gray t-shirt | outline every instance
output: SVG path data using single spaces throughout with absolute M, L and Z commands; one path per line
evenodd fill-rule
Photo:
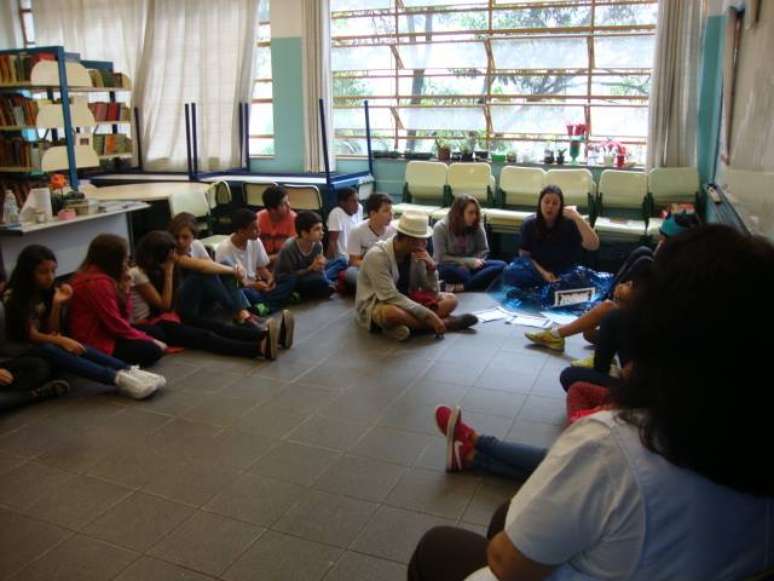
M 298 275 L 302 271 L 308 268 L 314 261 L 316 257 L 322 254 L 323 250 L 321 242 L 316 242 L 308 253 L 303 252 L 296 238 L 290 238 L 284 243 L 278 254 L 277 260 L 274 269 L 274 275 L 277 281 L 295 274 Z
M 392 237 L 396 231 L 392 225 L 388 225 L 383 233 L 378 237 L 371 228 L 369 219 L 360 224 L 349 233 L 349 238 L 347 242 L 347 255 L 364 257 L 367 251 L 378 242 L 386 240 Z

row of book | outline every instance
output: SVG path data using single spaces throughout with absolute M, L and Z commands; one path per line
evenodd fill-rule
M 0 167 L 28 168 L 32 169 L 41 167 L 42 154 L 49 145 L 45 142 L 28 142 L 21 138 L 0 138 Z
M 89 69 L 89 73 L 93 87 L 120 88 L 128 89 L 127 84 L 128 80 L 126 76 L 120 73 L 110 71 L 101 69 Z
M 93 136 L 93 146 L 99 156 L 107 155 L 124 154 L 132 154 L 132 140 L 126 135 L 118 133 L 110 133 L 108 134 L 97 134 Z
M 112 121 L 130 121 L 130 111 L 128 107 L 117 102 L 90 102 L 88 106 L 97 122 Z
M 28 196 L 31 189 L 41 187 L 47 187 L 48 183 L 47 179 L 33 178 L 19 178 L 12 176 L 4 176 L 0 181 L 0 192 L 11 191 L 16 199 L 18 208 L 22 208 Z
M 26 53 L 4 54 L 0 55 L 0 84 L 9 84 L 29 82 L 31 78 L 31 72 L 34 65 L 43 60 L 57 60 L 54 53 L 43 52 L 41 53 Z
M 0 98 L 0 126 L 4 127 L 19 126 L 34 126 L 39 108 L 36 100 L 19 95 L 2 95 Z

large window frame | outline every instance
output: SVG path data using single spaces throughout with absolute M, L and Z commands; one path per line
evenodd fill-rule
M 602 145 L 611 137 L 635 152 L 634 161 L 644 160 L 646 135 L 606 134 L 595 130 L 595 125 L 606 127 L 601 112 L 611 119 L 628 112 L 636 116 L 638 131 L 647 123 L 648 94 L 601 94 L 598 89 L 608 81 L 635 79 L 644 81 L 637 91 L 648 85 L 653 66 L 598 66 L 594 47 L 609 38 L 636 39 L 652 42 L 655 36 L 656 0 L 471 0 L 463 4 L 464 0 L 389 0 L 389 8 L 332 11 L 332 51 L 357 50 L 366 47 L 389 47 L 392 57 L 392 67 L 377 69 L 336 70 L 334 55 L 334 116 L 359 115 L 363 99 L 368 99 L 372 116 L 383 120 L 387 110 L 395 123 L 390 131 L 372 131 L 376 149 L 429 151 L 438 137 L 456 144 L 477 142 L 477 147 L 492 150 L 526 149 L 535 152 L 547 142 L 557 142 L 557 147 L 570 140 L 564 126 L 548 132 L 512 131 L 502 130 L 503 113 L 513 107 L 536 111 L 533 107 L 542 107 L 576 112 L 563 121 L 585 124 L 590 130 L 588 144 Z M 418 77 L 443 82 L 461 78 L 460 71 L 409 68 L 400 61 L 409 47 L 429 51 L 437 46 L 453 50 L 464 43 L 483 45 L 487 65 L 463 71 L 483 90 L 430 95 L 412 93 L 410 82 Z M 543 68 L 497 66 L 498 48 L 515 41 L 539 41 L 580 43 L 585 40 L 586 66 Z M 590 21 L 581 25 L 508 28 L 498 26 L 497 22 L 510 12 L 572 9 L 589 10 Z M 461 119 L 473 111 L 482 112 L 481 129 L 473 131 L 465 127 L 455 130 L 416 130 L 406 127 L 406 115 L 410 109 L 434 109 Z M 427 21 L 435 15 L 465 14 L 485 15 L 484 27 L 438 30 L 406 30 L 406 21 Z M 573 91 L 561 93 L 540 93 L 504 90 L 510 83 L 497 81 L 509 78 L 549 79 L 553 77 L 573 79 Z M 392 31 L 382 34 L 336 34 L 337 25 L 353 18 L 392 19 Z M 654 13 L 653 22 L 612 25 L 596 21 L 597 14 L 622 6 Z M 344 128 L 334 121 L 338 155 L 358 157 L 364 153 L 360 142 L 366 137 L 363 128 Z M 365 94 L 346 94 L 346 83 L 386 84 L 392 80 L 392 91 L 370 91 Z M 341 146 L 343 142 L 354 143 L 357 152 L 351 152 Z

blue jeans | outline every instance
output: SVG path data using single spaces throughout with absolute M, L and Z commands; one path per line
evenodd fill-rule
M 325 275 L 327 279 L 335 284 L 337 282 L 339 274 L 347 269 L 348 265 L 348 259 L 341 257 L 339 257 L 327 263 L 325 269 Z
M 505 261 L 495 260 L 486 260 L 480 268 L 476 269 L 467 267 L 454 263 L 442 263 L 438 265 L 438 272 L 441 279 L 449 283 L 458 284 L 463 284 L 466 291 L 479 291 L 486 290 L 490 285 L 500 274 L 506 266 Z
M 357 279 L 360 269 L 359 267 L 355 266 L 351 266 L 346 269 L 344 277 L 345 284 L 348 288 L 352 289 L 356 289 L 357 285 Z
M 219 305 L 232 316 L 248 306 L 245 299 L 238 288 L 234 277 L 221 277 L 217 275 L 192 272 L 187 274 L 180 286 L 178 293 L 177 310 L 183 321 L 193 321 L 202 317 L 215 305 Z
M 49 362 L 56 372 L 65 372 L 107 385 L 114 385 L 117 372 L 129 367 L 125 362 L 88 346 L 84 345 L 85 351 L 81 356 L 75 355 L 51 343 L 44 343 L 35 349 L 36 353 Z
M 249 304 L 253 304 L 262 303 L 266 304 L 271 312 L 277 311 L 283 308 L 287 303 L 290 296 L 294 289 L 296 282 L 295 277 L 289 277 L 276 282 L 275 288 L 267 292 L 258 290 L 254 288 L 242 288 L 241 292 Z
M 476 453 L 471 467 L 476 470 L 486 471 L 507 478 L 522 481 L 526 480 L 538 466 L 546 456 L 547 450 L 524 444 L 502 441 L 492 436 L 479 436 L 475 446 Z
M 295 290 L 300 294 L 303 299 L 321 299 L 330 297 L 335 292 L 335 288 L 329 279 L 323 274 L 314 273 L 301 276 L 295 278 Z

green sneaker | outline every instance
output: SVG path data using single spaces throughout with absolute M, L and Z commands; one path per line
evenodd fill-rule
M 270 313 L 270 308 L 264 303 L 255 303 L 251 308 L 254 314 L 258 315 L 260 317 L 267 317 Z
M 573 367 L 586 368 L 594 368 L 594 355 L 590 356 L 585 358 L 573 360 L 570 365 Z
M 558 352 L 563 352 L 565 347 L 565 342 L 564 338 L 555 336 L 550 330 L 546 330 L 542 331 L 538 331 L 526 332 L 525 335 L 529 340 L 538 345 L 543 346 Z

